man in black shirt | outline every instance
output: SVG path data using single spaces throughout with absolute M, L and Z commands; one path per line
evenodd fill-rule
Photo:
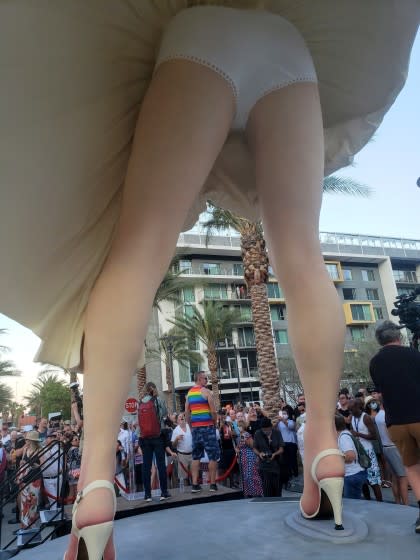
M 397 325 L 390 321 L 384 321 L 376 330 L 376 339 L 382 347 L 370 362 L 370 374 L 376 387 L 382 394 L 388 430 L 391 438 L 400 451 L 410 484 L 420 507 L 420 464 L 419 460 L 420 440 L 420 352 L 410 348 L 402 346 L 400 330 Z M 415 532 L 420 534 L 420 514 L 415 525 Z

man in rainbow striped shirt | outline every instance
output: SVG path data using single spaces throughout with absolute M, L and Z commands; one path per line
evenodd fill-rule
M 217 467 L 217 462 L 220 458 L 220 449 L 216 434 L 217 414 L 215 408 L 213 395 L 211 391 L 206 387 L 208 379 L 206 372 L 201 371 L 196 373 L 194 377 L 195 385 L 189 391 L 186 398 L 185 414 L 186 420 L 190 424 L 192 435 L 192 493 L 200 492 L 202 489 L 198 482 L 200 461 L 204 456 L 205 450 L 209 459 L 209 466 L 210 486 L 209 490 L 213 492 L 217 491 L 216 479 Z

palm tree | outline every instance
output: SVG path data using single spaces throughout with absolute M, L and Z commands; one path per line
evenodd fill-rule
M 168 388 L 167 399 L 167 407 L 170 414 L 174 411 L 174 400 L 175 388 L 173 382 L 172 368 L 174 361 L 187 366 L 191 364 L 201 364 L 201 354 L 191 349 L 191 342 L 185 332 L 173 326 L 168 332 L 161 335 L 158 340 L 158 348 L 149 350 L 148 355 L 151 359 L 156 358 L 159 362 L 164 361 L 166 373 L 166 380 Z
M 20 376 L 21 372 L 17 368 L 12 360 L 8 360 L 3 358 L 2 353 L 4 354 L 10 352 L 10 348 L 8 346 L 0 345 L 0 376 L 4 377 L 7 376 Z M 7 329 L 0 329 L 0 336 L 7 334 Z
M 4 383 L 0 383 L 0 409 L 2 412 L 2 417 L 3 421 L 7 421 L 8 419 L 12 401 L 13 396 L 13 392 L 11 388 Z
M 202 301 L 203 309 L 203 315 L 195 306 L 191 317 L 187 316 L 179 317 L 170 322 L 186 334 L 189 340 L 200 339 L 206 347 L 208 366 L 211 378 L 212 390 L 214 397 L 216 408 L 220 408 L 220 400 L 219 381 L 217 373 L 218 367 L 216 350 L 218 342 L 223 341 L 231 334 L 233 325 L 240 320 L 240 313 L 236 310 L 230 310 L 217 301 Z
M 163 279 L 157 291 L 154 299 L 153 306 L 156 309 L 161 310 L 160 306 L 163 301 L 172 302 L 176 304 L 180 302 L 180 294 L 183 288 L 193 286 L 192 282 L 181 277 L 183 270 L 179 270 L 175 271 L 178 267 L 180 255 L 176 255 L 171 262 L 170 266 Z M 157 349 L 153 350 L 145 346 L 144 345 L 143 354 L 144 363 L 136 370 L 137 382 L 137 387 L 139 398 L 141 398 L 147 378 L 146 365 L 146 354 L 148 358 L 156 357 L 155 350 L 159 351 L 159 344 Z
M 232 229 L 240 233 L 241 251 L 244 268 L 244 279 L 250 296 L 257 355 L 257 359 L 260 382 L 265 409 L 272 418 L 276 418 L 279 409 L 280 383 L 272 332 L 270 310 L 267 292 L 267 285 L 269 274 L 269 261 L 261 222 L 253 222 L 235 215 L 231 212 L 217 207 L 209 202 L 209 209 L 212 215 L 204 224 L 207 234 L 207 243 L 214 232 Z M 370 193 L 368 187 L 348 178 L 334 176 L 325 177 L 323 188 L 325 193 L 337 193 L 366 196 Z
M 24 397 L 27 402 L 27 406 L 34 415 L 38 416 L 45 415 L 50 412 L 58 411 L 62 411 L 65 417 L 70 417 L 70 402 L 69 395 L 70 391 L 65 380 L 61 379 L 58 374 L 48 369 L 41 371 L 36 382 L 32 384 L 32 389 L 30 393 Z

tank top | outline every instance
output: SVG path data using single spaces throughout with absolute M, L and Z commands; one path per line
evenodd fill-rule
M 364 422 L 364 418 L 366 414 L 363 412 L 360 418 L 352 417 L 352 425 L 354 430 L 359 433 L 369 435 L 369 431 L 367 427 Z M 367 440 L 364 438 L 359 438 L 359 440 L 363 446 L 366 451 L 370 451 L 374 449 L 373 448 L 372 440 Z
M 189 405 L 191 416 L 190 424 L 192 428 L 200 427 L 213 426 L 214 422 L 207 399 L 203 398 L 201 387 L 199 386 L 194 386 L 188 391 L 187 398 Z

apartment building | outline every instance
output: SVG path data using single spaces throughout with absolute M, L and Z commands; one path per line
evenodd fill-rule
M 167 332 L 171 326 L 168 321 L 177 313 L 191 314 L 193 306 L 200 306 L 203 300 L 216 300 L 237 308 L 240 312 L 240 322 L 235 326 L 231 337 L 221 342 L 218 351 L 219 373 L 222 402 L 231 402 L 238 399 L 239 390 L 243 401 L 257 400 L 259 396 L 259 379 L 250 301 L 243 278 L 243 268 L 240 251 L 240 238 L 235 234 L 213 236 L 207 245 L 205 233 L 198 230 L 179 235 L 178 247 L 182 258 L 180 265 L 184 275 L 193 281 L 193 285 L 183 290 L 181 303 L 175 308 L 174 304 L 165 302 L 157 315 L 159 333 Z M 366 338 L 368 329 L 378 321 L 390 317 L 396 296 L 420 286 L 420 240 L 414 240 L 322 232 L 320 236 L 326 267 L 342 301 L 347 328 L 346 347 L 351 351 L 352 345 Z M 287 307 L 282 291 L 275 277 L 271 273 L 267 287 L 276 353 L 278 358 L 290 355 L 288 336 Z M 194 370 L 198 367 L 179 364 L 174 360 L 173 371 L 176 391 L 181 403 L 192 382 Z M 202 368 L 207 370 L 207 361 L 204 347 L 197 340 L 196 349 L 202 353 Z M 164 367 L 161 368 L 162 389 L 166 388 Z

